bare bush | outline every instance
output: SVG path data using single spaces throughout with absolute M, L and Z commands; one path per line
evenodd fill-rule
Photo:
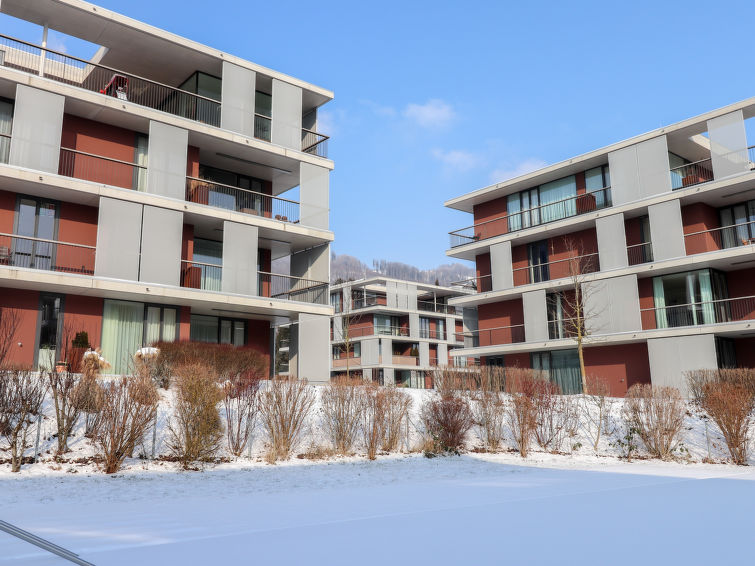
M 587 376 L 586 381 L 587 387 L 579 403 L 579 420 L 582 430 L 590 440 L 594 451 L 597 452 L 601 438 L 613 433 L 614 429 L 611 422 L 611 412 L 614 401 L 609 395 L 610 389 L 606 381 L 596 376 Z
M 304 430 L 305 422 L 316 400 L 316 391 L 304 380 L 280 377 L 269 381 L 266 388 L 262 392 L 260 398 L 260 416 L 267 435 L 269 446 L 267 457 L 269 462 L 288 459 L 300 440 Z
M 498 391 L 488 389 L 479 391 L 475 396 L 475 401 L 472 406 L 475 423 L 479 427 L 481 437 L 487 450 L 494 451 L 499 450 L 503 443 L 506 406 L 504 394 Z
M 447 397 L 456 396 L 476 386 L 475 382 L 479 380 L 479 376 L 471 372 L 453 367 L 444 366 L 438 368 L 433 371 L 433 387 L 443 398 Z
M 364 381 L 357 379 L 351 379 L 346 377 L 333 380 L 321 389 L 321 404 L 324 428 L 333 445 L 336 453 L 343 455 L 349 454 L 353 448 L 359 429 L 363 407 L 363 396 L 359 388 L 363 385 Z
M 441 396 L 436 399 L 429 399 L 423 404 L 420 415 L 427 434 L 434 444 L 434 452 L 457 452 L 463 447 L 466 435 L 474 424 L 474 418 L 467 399 L 462 396 Z
M 544 372 L 527 368 L 511 367 L 505 369 L 505 390 L 510 393 L 521 393 L 529 397 L 533 397 L 540 387 L 543 382 L 547 381 L 547 377 Z
M 169 440 L 168 445 L 171 453 L 181 461 L 184 467 L 188 467 L 191 462 L 211 460 L 217 454 L 223 434 L 222 425 L 217 405 L 221 401 L 223 393 L 218 384 L 217 375 L 210 366 L 196 362 L 179 366 L 175 369 L 176 377 L 175 383 L 176 389 L 174 417 L 169 426 Z
M 653 456 L 664 460 L 670 458 L 681 442 L 680 435 L 683 424 L 685 412 L 685 405 L 679 392 L 676 388 L 659 386 L 654 387 L 648 384 L 636 384 L 628 390 L 623 411 L 623 417 L 628 429 L 636 431 L 649 453 Z
M 21 324 L 21 316 L 18 309 L 9 307 L 0 307 L 0 368 L 5 366 L 9 352 L 14 343 L 15 336 Z
M 80 415 L 80 409 L 74 397 L 78 380 L 76 375 L 69 371 L 59 371 L 55 369 L 47 373 L 47 379 L 51 394 L 55 413 L 57 434 L 57 449 L 56 456 L 59 457 L 68 450 L 68 439 Z
M 385 435 L 386 407 L 387 399 L 383 388 L 373 383 L 371 383 L 359 388 L 362 395 L 361 407 L 362 405 L 361 422 L 361 431 L 368 458 L 374 460 Z
M 550 382 L 543 382 L 533 397 L 536 416 L 535 437 L 540 447 L 547 451 L 554 453 L 561 452 L 565 439 L 576 436 L 579 420 L 578 409 L 573 397 L 562 395 L 559 386 Z
M 412 399 L 408 394 L 394 387 L 384 387 L 380 390 L 384 398 L 384 416 L 383 431 L 381 445 L 382 450 L 389 452 L 397 450 L 399 445 L 402 430 L 408 417 L 409 410 L 412 404 Z
M 261 377 L 257 375 L 235 375 L 225 382 L 223 389 L 223 404 L 226 426 L 226 432 L 229 452 L 238 457 L 242 454 L 250 439 L 255 423 L 258 407 L 258 399 Z
M 713 383 L 725 383 L 738 386 L 748 390 L 755 396 L 755 369 L 751 368 L 722 368 L 720 369 L 704 369 L 685 372 L 685 376 L 689 393 L 691 398 L 696 404 L 701 405 L 703 401 L 705 385 Z
M 97 350 L 90 350 L 81 356 L 80 366 L 82 373 L 72 392 L 72 402 L 79 411 L 85 414 L 85 436 L 92 437 L 98 425 L 102 403 L 103 389 L 98 380 L 102 370 L 107 368 L 111 365 L 103 358 Z
M 750 428 L 753 418 L 753 409 L 755 409 L 755 396 L 751 390 L 741 384 L 726 382 L 704 384 L 702 391 L 702 405 L 722 432 L 733 462 L 738 465 L 746 465 L 748 448 L 750 440 Z
M 6 441 L 11 453 L 11 472 L 20 472 L 25 449 L 30 446 L 27 442 L 28 432 L 41 410 L 47 387 L 45 382 L 29 371 L 16 369 L 0 372 L 0 434 Z
M 102 401 L 95 436 L 96 443 L 100 450 L 104 461 L 104 470 L 106 474 L 116 473 L 121 467 L 125 458 L 133 452 L 134 448 L 142 439 L 147 429 L 156 417 L 159 398 L 154 384 L 146 377 L 122 377 L 104 385 L 102 389 Z
M 537 420 L 537 413 L 533 397 L 524 393 L 513 393 L 509 402 L 506 406 L 506 422 L 513 438 L 517 449 L 522 457 L 526 458 L 529 452 L 529 448 L 534 434 Z

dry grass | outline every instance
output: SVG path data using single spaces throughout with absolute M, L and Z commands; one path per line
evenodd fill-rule
M 681 442 L 680 436 L 686 410 L 683 399 L 676 388 L 659 386 L 655 387 L 648 384 L 636 384 L 630 388 L 627 393 L 623 410 L 623 416 L 628 430 L 634 431 L 640 438 L 648 451 L 652 456 L 665 460 L 670 458 Z
M 755 396 L 751 390 L 740 383 L 724 382 L 711 382 L 705 384 L 702 389 L 702 405 L 722 432 L 733 462 L 738 465 L 746 465 L 748 448 L 750 440 L 750 428 L 753 418 L 753 409 L 755 409 Z
M 263 426 L 266 432 L 269 448 L 266 458 L 271 463 L 289 458 L 299 442 L 303 433 L 306 419 L 310 413 L 316 399 L 316 391 L 307 384 L 306 380 L 299 380 L 292 378 L 280 377 L 270 380 L 260 397 L 260 414 Z

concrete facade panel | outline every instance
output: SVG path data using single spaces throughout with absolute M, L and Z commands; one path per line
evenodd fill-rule
M 16 87 L 16 92 L 9 159 L 9 164 L 31 169 L 57 174 L 59 169 L 60 150 L 65 100 L 64 96 L 61 96 L 19 84 Z
M 686 256 L 686 251 L 680 204 L 678 198 L 664 202 L 648 206 L 648 211 L 653 255 L 654 261 L 660 261 Z
M 185 201 L 188 142 L 188 131 L 180 128 L 151 120 L 149 131 L 147 175 L 147 192 Z
M 749 163 L 746 132 L 742 109 L 708 120 L 707 125 L 711 154 L 711 163 L 715 180 L 731 176 L 749 172 Z
M 583 286 L 585 306 L 585 321 L 588 332 L 595 335 L 635 331 L 641 329 L 640 307 L 637 278 L 636 274 L 601 280 L 585 282 Z
M 95 276 L 106 277 L 135 281 L 139 280 L 139 266 L 140 260 L 143 206 L 139 204 L 105 197 L 100 197 L 99 214 L 97 228 L 97 244 L 95 266 Z
M 176 211 L 145 205 L 142 217 L 142 238 L 139 280 L 147 282 L 180 286 L 181 255 L 183 226 L 183 213 Z
M 329 229 L 329 169 L 306 163 L 301 163 L 300 174 L 300 221 L 303 226 L 324 229 Z
M 610 152 L 608 156 L 611 179 L 611 194 L 613 205 L 617 206 L 629 203 L 644 198 L 670 191 L 671 187 L 667 142 L 665 136 L 659 136 L 631 146 Z
M 297 378 L 306 379 L 312 383 L 324 383 L 329 381 L 330 368 L 329 343 L 328 337 L 329 333 L 329 317 L 324 315 L 317 315 L 302 313 L 296 326 L 298 337 L 296 341 L 297 353 L 296 359 L 297 369 Z
M 222 65 L 221 119 L 220 128 L 236 132 L 251 138 L 254 134 L 256 72 L 225 61 Z
M 495 291 L 509 289 L 514 286 L 512 264 L 512 249 L 510 241 L 507 241 L 491 245 L 489 258 L 492 283 L 492 290 Z
M 684 336 L 648 339 L 647 343 L 652 385 L 657 386 L 668 386 L 678 388 L 684 397 L 689 396 L 684 372 L 702 369 L 717 369 L 717 363 L 714 334 L 704 334 L 702 335 Z
M 627 246 L 623 213 L 602 217 L 596 218 L 596 226 L 599 262 L 602 271 L 627 267 L 628 263 Z
M 527 342 L 548 341 L 548 336 L 546 294 L 545 290 L 528 291 L 522 294 L 522 305 L 524 318 L 525 336 Z
M 221 288 L 224 293 L 235 293 L 247 295 L 258 295 L 258 274 L 257 270 L 258 254 L 258 227 L 246 225 L 228 221 L 224 221 Z M 325 335 L 329 336 L 329 327 Z
M 300 151 L 302 147 L 302 92 L 301 88 L 273 78 L 272 83 L 272 133 L 271 140 L 274 144 Z

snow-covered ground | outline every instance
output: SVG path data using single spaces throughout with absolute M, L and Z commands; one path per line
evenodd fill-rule
M 752 553 L 752 519 L 755 507 L 755 470 L 719 465 L 573 460 L 573 470 L 547 468 L 568 462 L 568 457 L 543 455 L 533 460 L 542 467 L 524 466 L 514 455 L 467 455 L 450 457 L 390 456 L 371 462 L 354 458 L 323 463 L 298 461 L 278 466 L 232 463 L 199 472 L 129 470 L 114 477 L 97 474 L 5 475 L 0 483 L 0 517 L 68 548 L 97 565 L 188 564 L 380 564 L 601 564 L 697 564 L 748 563 Z M 0 532 L 0 564 L 28 565 L 61 564 L 65 562 Z

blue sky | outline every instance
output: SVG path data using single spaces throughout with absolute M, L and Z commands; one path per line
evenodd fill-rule
M 102 6 L 333 90 L 337 98 L 323 109 L 321 130 L 332 137 L 329 151 L 337 166 L 331 178 L 331 225 L 337 237 L 332 249 L 370 262 L 374 258 L 402 261 L 426 268 L 446 262 L 447 232 L 471 224 L 471 215 L 443 208 L 442 201 L 503 179 L 755 95 L 750 48 L 752 2 L 516 2 L 377 2 L 242 2 L 231 0 L 198 1 L 98 0 Z M 3 17 L 2 32 L 13 36 L 17 28 Z

